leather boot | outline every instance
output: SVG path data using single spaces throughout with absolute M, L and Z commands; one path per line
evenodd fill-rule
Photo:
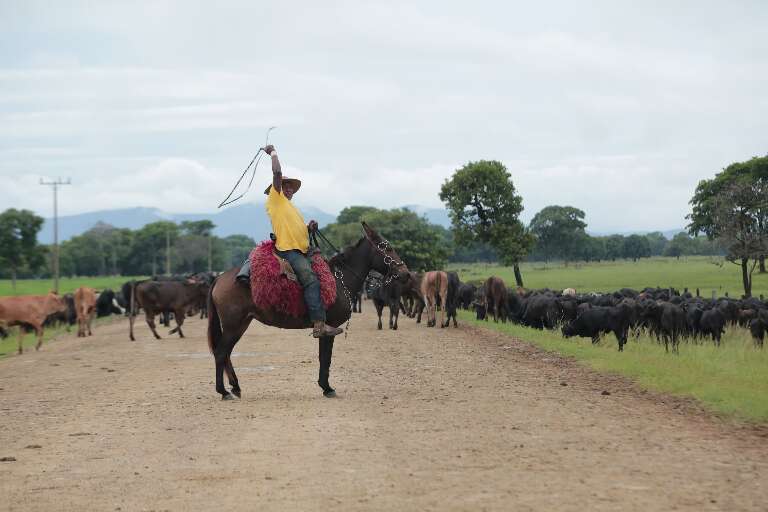
M 333 327 L 326 324 L 322 321 L 315 321 L 314 324 L 313 333 L 313 337 L 318 338 L 326 336 L 335 336 L 343 333 L 343 329 L 337 327 Z

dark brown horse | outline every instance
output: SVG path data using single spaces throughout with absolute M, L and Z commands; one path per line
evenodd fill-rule
M 257 308 L 252 300 L 250 290 L 234 280 L 239 269 L 235 268 L 217 277 L 208 295 L 209 322 L 208 327 L 208 344 L 215 359 L 216 373 L 216 391 L 226 400 L 241 396 L 241 390 L 230 358 L 233 349 L 253 319 L 267 325 L 288 329 L 307 329 L 313 327 L 308 317 L 300 318 L 290 316 L 275 310 Z M 390 244 L 363 222 L 365 234 L 357 243 L 331 258 L 329 264 L 336 277 L 337 293 L 336 301 L 326 310 L 326 323 L 336 327 L 345 323 L 351 316 L 351 304 L 345 292 L 345 286 L 351 296 L 358 293 L 362 288 L 365 278 L 372 269 L 394 279 L 409 271 Z M 320 366 L 318 383 L 326 397 L 336 396 L 328 381 L 334 341 L 334 337 L 320 337 L 319 342 L 319 360 Z M 231 389 L 229 393 L 224 386 L 222 373 L 226 370 Z

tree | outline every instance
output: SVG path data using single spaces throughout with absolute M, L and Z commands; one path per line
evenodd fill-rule
M 637 259 L 644 257 L 649 257 L 651 254 L 650 244 L 647 238 L 643 236 L 635 234 L 625 238 L 624 240 L 623 257 L 633 259 L 633 261 L 637 261 Z
M 224 266 L 230 267 L 241 266 L 256 244 L 255 240 L 249 236 L 236 234 L 228 236 L 223 239 L 224 254 L 223 259 Z
M 676 234 L 669 243 L 666 248 L 664 254 L 667 256 L 676 257 L 678 260 L 680 256 L 694 254 L 694 240 L 688 233 L 682 232 Z
M 519 216 L 523 209 L 521 197 L 517 194 L 509 172 L 501 162 L 481 160 L 477 162 L 470 162 L 456 171 L 451 178 L 446 180 L 442 186 L 439 196 L 448 208 L 456 243 L 473 245 L 479 242 L 486 243 L 492 247 L 505 265 L 513 265 L 517 286 L 524 286 L 518 264 L 529 251 L 533 245 L 535 238 L 521 223 Z
M 134 240 L 128 260 L 130 274 L 138 275 L 157 274 L 159 269 L 163 269 L 166 256 L 166 236 L 172 247 L 179 234 L 179 226 L 173 222 L 165 221 L 158 221 L 144 226 L 135 232 Z
M 435 270 L 443 268 L 451 251 L 446 230 L 440 226 L 429 223 L 426 218 L 406 209 L 381 210 L 370 207 L 351 207 L 342 211 L 338 218 L 349 222 L 343 223 L 337 222 L 329 225 L 323 230 L 324 234 L 339 248 L 356 242 L 362 235 L 360 221 L 365 220 L 394 246 L 398 254 L 411 270 Z
M 45 252 L 37 243 L 37 234 L 43 225 L 43 218 L 28 210 L 18 210 L 11 208 L 0 214 L 0 266 L 10 269 L 13 290 L 16 291 L 16 281 L 18 273 L 24 267 L 33 272 L 43 265 Z
M 117 275 L 122 273 L 126 263 L 126 259 L 130 253 L 133 240 L 133 231 L 123 228 L 117 228 L 99 221 L 94 227 L 79 235 L 61 243 L 60 260 L 61 273 L 65 275 L 85 275 L 89 276 L 104 275 Z
M 573 207 L 552 205 L 545 207 L 533 217 L 529 228 L 531 233 L 536 237 L 537 251 L 547 260 L 551 258 L 561 258 L 566 261 L 577 258 L 580 254 L 579 244 L 586 240 L 585 228 L 587 224 L 584 222 L 585 214 L 582 210 Z
M 625 237 L 622 235 L 611 235 L 604 238 L 605 242 L 605 247 L 606 253 L 605 257 L 614 261 L 618 258 L 622 258 L 624 253 L 624 241 Z
M 657 232 L 652 232 L 645 235 L 648 240 L 650 248 L 650 252 L 651 256 L 659 256 L 663 254 L 669 242 L 669 240 L 661 232 L 655 231 Z
M 768 252 L 768 172 L 768 157 L 756 157 L 744 162 L 733 163 L 710 179 L 700 181 L 691 200 L 692 212 L 687 217 L 691 221 L 687 228 L 692 235 L 703 233 L 711 240 L 718 240 L 720 244 L 727 252 L 727 260 L 741 266 L 745 296 L 751 297 L 752 273 L 756 264 L 760 263 L 763 269 L 765 257 Z
M 377 208 L 368 206 L 351 206 L 343 209 L 337 217 L 336 224 L 343 224 L 357 223 L 366 218 L 366 216 L 379 211 Z
M 181 233 L 184 235 L 211 236 L 215 225 L 211 220 L 203 219 L 205 220 L 191 221 L 182 221 L 180 225 Z
M 582 239 L 577 245 L 579 249 L 579 253 L 577 255 L 587 262 L 594 261 L 600 261 L 606 257 L 605 238 L 593 237 L 585 234 Z

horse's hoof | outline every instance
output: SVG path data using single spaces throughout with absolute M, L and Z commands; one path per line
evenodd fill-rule
M 336 391 L 332 389 L 328 390 L 323 391 L 323 393 L 324 397 L 329 398 L 333 398 L 337 397 Z
M 241 390 L 238 389 L 238 390 L 233 389 L 231 393 L 237 397 L 238 399 L 241 398 Z
M 226 393 L 228 394 L 222 395 L 222 400 L 225 401 L 232 400 L 236 400 L 237 397 L 231 393 Z

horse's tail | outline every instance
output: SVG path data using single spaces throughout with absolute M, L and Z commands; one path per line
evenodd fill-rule
M 213 354 L 222 337 L 222 332 L 221 325 L 216 305 L 212 295 L 216 284 L 217 279 L 215 279 L 209 289 L 207 299 L 208 321 L 207 339 L 209 348 Z

